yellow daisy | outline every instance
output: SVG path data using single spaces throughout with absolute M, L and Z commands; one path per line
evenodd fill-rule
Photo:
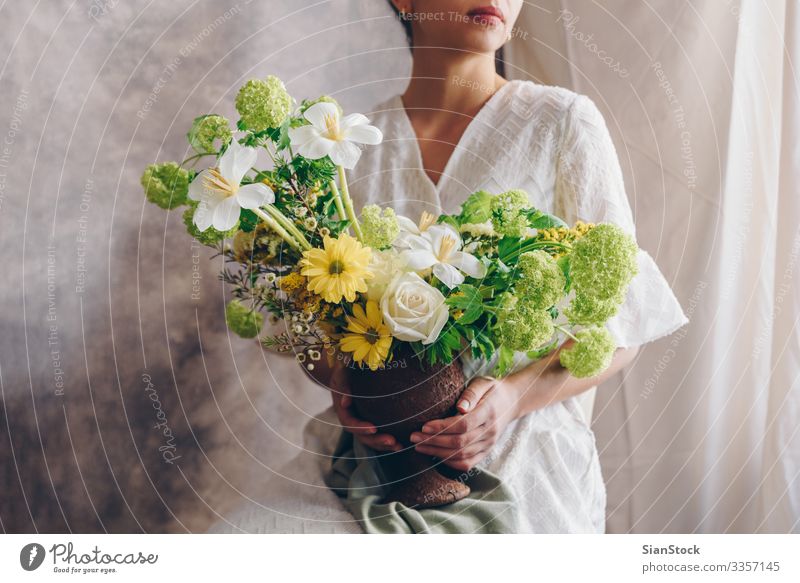
M 348 325 L 346 329 L 350 333 L 344 334 L 340 342 L 340 350 L 353 353 L 353 358 L 358 364 L 365 363 L 373 371 L 379 368 L 387 358 L 392 341 L 392 337 L 388 327 L 384 322 L 377 301 L 369 300 L 366 305 L 366 312 L 360 304 L 353 305 L 354 316 L 347 316 Z
M 323 240 L 324 249 L 315 248 L 305 251 L 300 262 L 302 275 L 309 279 L 308 290 L 321 296 L 327 303 L 339 303 L 343 298 L 349 302 L 355 301 L 357 293 L 363 293 L 367 291 L 366 281 L 374 276 L 368 269 L 372 250 L 347 234 L 341 234 L 337 240 L 327 236 Z

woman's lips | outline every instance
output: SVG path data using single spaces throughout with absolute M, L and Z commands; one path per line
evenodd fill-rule
M 468 15 L 474 22 L 489 26 L 495 26 L 505 22 L 505 17 L 501 9 L 492 6 L 487 6 L 474 9 L 468 12 Z

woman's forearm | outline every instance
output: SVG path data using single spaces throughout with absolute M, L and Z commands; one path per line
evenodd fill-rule
M 515 395 L 517 418 L 549 405 L 577 395 L 605 381 L 633 360 L 638 351 L 638 347 L 617 349 L 613 357 L 611 365 L 599 375 L 582 379 L 571 376 L 567 370 L 560 365 L 558 351 L 542 360 L 532 364 L 502 380 Z

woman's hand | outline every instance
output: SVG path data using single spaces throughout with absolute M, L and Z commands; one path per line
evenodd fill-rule
M 338 366 L 333 370 L 329 381 L 334 409 L 342 425 L 343 429 L 353 434 L 360 442 L 376 451 L 399 451 L 402 447 L 392 435 L 377 432 L 377 428 L 373 424 L 356 417 L 352 410 L 352 400 L 346 380 L 346 373 L 344 367 Z
M 446 465 L 461 471 L 466 471 L 473 467 L 486 456 L 502 434 L 509 423 L 518 416 L 518 399 L 512 386 L 510 379 L 499 380 L 484 378 L 475 378 L 462 394 L 457 405 L 458 415 L 451 417 L 427 422 L 423 427 L 421 432 L 412 433 L 410 440 L 416 444 L 416 452 L 441 458 Z

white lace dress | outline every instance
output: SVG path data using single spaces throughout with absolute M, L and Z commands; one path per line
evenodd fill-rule
M 350 188 L 358 206 L 370 203 L 392 206 L 400 214 L 417 219 L 422 211 L 456 213 L 466 196 L 481 188 L 495 193 L 520 188 L 529 192 L 531 204 L 568 221 L 612 222 L 634 235 L 634 226 L 618 159 L 604 120 L 591 100 L 564 89 L 514 80 L 499 90 L 470 122 L 436 186 L 424 172 L 416 136 L 399 95 L 378 107 L 369 117 L 385 133 L 382 146 L 368 148 L 350 178 Z M 536 411 L 510 424 L 492 451 L 479 465 L 501 477 L 514 491 L 523 533 L 604 532 L 605 492 L 594 437 L 575 397 Z M 217 526 L 216 531 L 239 530 L 262 532 L 353 532 L 359 529 L 322 481 L 338 434 L 332 409 L 307 424 L 305 450 L 286 467 L 263 502 L 270 511 L 248 503 Z M 608 325 L 620 347 L 643 345 L 674 331 L 688 322 L 670 288 L 650 256 L 643 250 L 638 256 L 639 270 L 629 289 L 625 304 Z M 490 368 L 482 362 L 466 362 L 467 373 L 482 374 Z M 527 364 L 524 358 L 518 359 L 518 368 Z

